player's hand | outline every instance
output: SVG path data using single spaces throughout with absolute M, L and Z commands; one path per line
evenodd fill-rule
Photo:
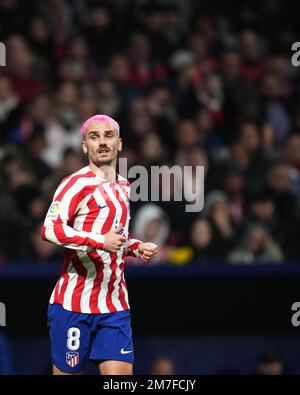
M 104 244 L 103 249 L 108 252 L 110 253 L 114 253 L 118 251 L 126 240 L 126 236 L 119 234 L 124 226 L 121 223 L 117 228 L 105 234 L 104 239 Z
M 146 243 L 141 243 L 138 248 L 138 252 L 139 258 L 140 258 L 146 262 L 150 262 L 152 260 L 156 257 L 158 250 L 158 246 L 154 243 L 148 242 Z

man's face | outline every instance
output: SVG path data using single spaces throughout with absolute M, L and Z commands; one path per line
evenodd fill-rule
M 122 142 L 118 135 L 117 131 L 113 127 L 109 121 L 103 122 L 96 121 L 89 124 L 82 142 L 83 148 L 84 153 L 88 155 L 89 161 L 93 163 L 98 166 L 105 165 L 111 165 L 117 157 L 119 151 L 120 152 L 122 148 Z

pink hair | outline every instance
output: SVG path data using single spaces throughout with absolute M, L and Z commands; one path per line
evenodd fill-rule
M 120 129 L 119 124 L 112 118 L 106 115 L 98 114 L 91 117 L 84 122 L 80 130 L 81 130 L 82 135 L 84 135 L 89 124 L 96 121 L 103 122 L 110 122 L 113 126 L 113 127 L 118 133 L 119 135 Z

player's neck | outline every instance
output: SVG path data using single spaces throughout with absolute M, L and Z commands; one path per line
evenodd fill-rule
M 97 176 L 101 178 L 110 182 L 115 182 L 117 177 L 116 170 L 116 160 L 110 163 L 106 164 L 98 165 L 92 162 L 89 163 L 89 166 L 92 172 Z

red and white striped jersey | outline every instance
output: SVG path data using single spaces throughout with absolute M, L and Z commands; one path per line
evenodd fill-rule
M 65 254 L 64 263 L 60 275 L 53 291 L 49 302 L 61 304 L 66 310 L 83 313 L 106 313 L 120 311 L 129 309 L 128 295 L 124 275 L 124 259 L 126 255 L 136 256 L 140 241 L 135 239 L 128 239 L 129 215 L 129 202 L 130 184 L 126 179 L 118 175 L 116 182 L 109 182 L 95 175 L 88 165 L 62 181 L 55 192 L 53 200 L 46 216 L 42 230 L 43 239 L 65 247 Z M 123 246 L 115 253 L 109 253 L 103 250 L 104 234 L 115 228 L 120 224 L 124 224 L 124 233 L 127 239 Z

